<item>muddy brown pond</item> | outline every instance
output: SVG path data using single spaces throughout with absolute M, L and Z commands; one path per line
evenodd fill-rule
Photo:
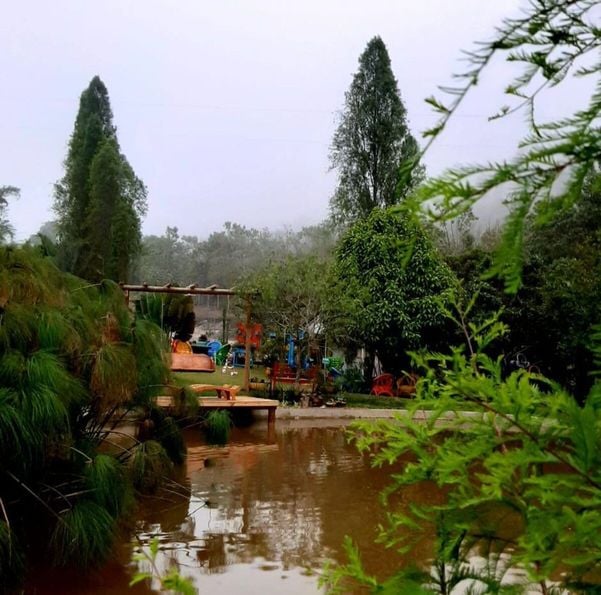
M 349 535 L 360 547 L 367 570 L 382 578 L 389 575 L 404 561 L 397 554 L 374 544 L 378 524 L 385 521 L 379 495 L 389 483 L 391 469 L 372 469 L 368 459 L 347 443 L 346 427 L 342 421 L 282 420 L 269 432 L 266 422 L 258 422 L 247 428 L 235 429 L 226 447 L 206 446 L 198 430 L 187 432 L 188 458 L 177 479 L 181 487 L 144 500 L 132 520 L 132 530 L 118 545 L 112 560 L 103 567 L 84 575 L 73 569 L 37 569 L 25 592 L 35 594 L 127 594 L 156 593 L 159 586 L 148 581 L 129 587 L 129 583 L 142 563 L 132 562 L 132 555 L 156 536 L 161 542 L 156 564 L 162 572 L 176 563 L 182 575 L 191 578 L 199 592 L 259 594 L 278 593 L 303 594 L 320 593 L 318 579 L 325 562 L 343 563 L 345 559 L 342 546 L 345 535 Z M 398 496 L 400 505 L 413 500 L 430 501 L 437 496 L 429 486 L 409 488 Z M 430 543 L 412 554 L 423 561 L 430 557 Z

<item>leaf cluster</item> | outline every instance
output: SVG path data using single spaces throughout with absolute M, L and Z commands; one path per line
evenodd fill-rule
M 537 205 L 535 218 L 538 223 L 546 223 L 556 214 L 567 210 L 579 201 L 583 185 L 601 157 L 601 144 L 599 140 L 599 119 L 601 108 L 601 63 L 597 55 L 601 42 L 601 31 L 595 23 L 596 0 L 537 0 L 527 4 L 519 17 L 505 19 L 491 40 L 477 45 L 475 50 L 466 53 L 468 68 L 456 76 L 457 86 L 440 88 L 448 98 L 448 102 L 432 98 L 426 100 L 440 115 L 440 121 L 424 135 L 432 137 L 424 150 L 441 134 L 469 91 L 475 86 L 493 57 L 500 54 L 506 61 L 522 65 L 521 73 L 507 85 L 505 93 L 515 101 L 513 106 L 503 106 L 492 118 L 500 118 L 521 109 L 527 109 L 529 133 L 520 143 L 516 156 L 511 160 L 451 169 L 437 179 L 428 180 L 417 192 L 416 203 L 427 207 L 433 218 L 447 220 L 467 211 L 478 201 L 493 191 L 502 193 L 510 210 L 491 273 L 502 275 L 510 292 L 516 292 L 520 284 L 523 259 L 523 241 L 527 219 Z M 544 90 L 566 84 L 571 77 L 590 79 L 595 88 L 586 106 L 557 121 L 539 122 L 536 116 L 537 99 Z
M 413 356 L 423 371 L 415 401 L 406 414 L 392 421 L 356 423 L 353 438 L 360 450 L 370 453 L 374 465 L 401 464 L 401 471 L 393 473 L 388 497 L 410 485 L 428 482 L 441 489 L 441 502 L 433 505 L 414 503 L 402 508 L 389 505 L 387 526 L 382 528 L 380 540 L 387 548 L 406 553 L 435 528 L 434 562 L 420 584 L 434 592 L 451 593 L 452 586 L 468 579 L 484 592 L 525 592 L 537 583 L 546 593 L 555 579 L 565 588 L 591 589 L 601 561 L 601 417 L 599 384 L 595 385 L 582 406 L 557 384 L 539 375 L 520 370 L 505 377 L 500 359 L 486 356 L 485 348 L 506 330 L 496 317 L 481 324 L 464 325 L 469 347 L 457 347 L 448 355 L 433 353 Z M 350 577 L 363 580 L 359 559 L 353 553 L 347 569 L 329 575 L 337 585 Z M 504 575 L 512 568 L 522 568 L 528 580 L 519 585 Z M 402 569 L 394 580 L 408 578 Z M 483 558 L 486 563 L 482 568 L 475 562 Z M 491 563 L 498 568 L 491 574 Z
M 405 212 L 377 209 L 372 212 L 367 219 L 357 222 L 343 237 L 337 250 L 334 271 L 336 285 L 333 292 L 339 294 L 345 311 L 348 333 L 358 345 L 364 345 L 381 359 L 386 370 L 395 371 L 407 361 L 406 351 L 425 346 L 434 347 L 436 339 L 444 336 L 445 319 L 443 305 L 454 283 L 453 274 L 445 264 L 419 223 Z

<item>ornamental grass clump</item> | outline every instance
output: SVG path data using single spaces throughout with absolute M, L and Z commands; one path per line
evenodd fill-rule
M 170 382 L 167 341 L 160 328 L 148 321 L 135 319 L 127 307 L 120 287 L 109 280 L 93 285 L 61 271 L 34 247 L 20 247 L 0 247 L 0 590 L 15 584 L 25 566 L 28 543 L 46 544 L 46 556 L 57 564 L 77 563 L 84 566 L 101 562 L 109 553 L 122 516 L 131 509 L 134 491 L 155 491 L 174 461 L 182 462 L 185 449 L 177 426 L 171 419 L 156 428 L 159 442 L 138 443 L 133 437 L 115 442 L 120 422 L 128 415 L 148 417 L 153 409 L 153 397 Z
M 215 410 L 209 412 L 205 420 L 205 433 L 208 441 L 213 444 L 218 445 L 222 445 L 227 444 L 233 423 L 229 412 L 225 410 Z

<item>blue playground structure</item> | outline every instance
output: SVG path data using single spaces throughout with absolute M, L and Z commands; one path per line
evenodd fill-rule
M 245 366 L 246 353 L 244 347 L 235 347 L 230 351 L 230 355 L 232 359 L 231 363 L 233 367 L 242 368 Z M 250 360 L 250 367 L 253 367 L 254 363 L 251 351 Z

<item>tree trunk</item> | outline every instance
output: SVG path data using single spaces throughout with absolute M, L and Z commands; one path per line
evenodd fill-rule
M 372 352 L 367 348 L 365 348 L 365 355 L 363 363 L 363 371 L 365 384 L 369 391 L 371 390 L 372 378 L 374 362 L 374 357 Z
M 295 388 L 298 389 L 300 388 L 300 380 L 302 369 L 302 350 L 301 346 L 300 339 L 297 338 L 295 342 L 296 352 L 295 350 L 296 373 Z

